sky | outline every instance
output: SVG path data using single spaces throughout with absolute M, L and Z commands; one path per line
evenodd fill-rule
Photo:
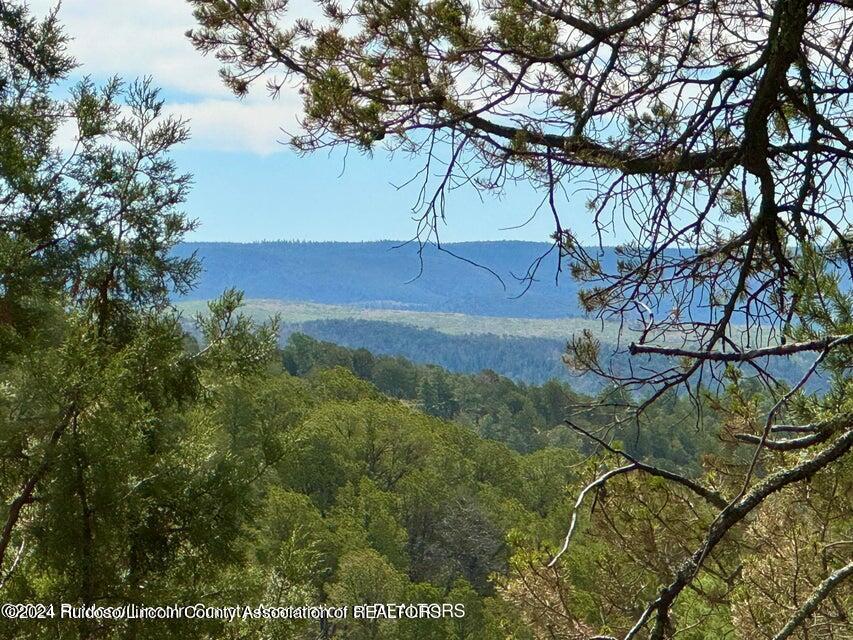
M 70 52 L 80 63 L 79 75 L 88 74 L 99 82 L 115 74 L 128 80 L 148 75 L 162 88 L 168 111 L 189 119 L 193 138 L 173 155 L 182 170 L 194 174 L 194 188 L 184 208 L 201 223 L 189 240 L 246 242 L 283 239 L 352 241 L 411 238 L 417 229 L 410 210 L 417 197 L 417 186 L 397 190 L 422 167 L 410 159 L 391 158 L 381 149 L 371 157 L 352 152 L 346 157 L 342 150 L 299 156 L 287 146 L 285 130 L 294 132 L 301 103 L 295 91 L 286 92 L 275 102 L 260 87 L 239 101 L 219 82 L 217 62 L 195 51 L 183 34 L 194 25 L 189 4 L 178 0 L 63 0 L 59 15 L 71 39 Z M 447 204 L 447 224 L 440 229 L 443 242 L 509 239 L 546 241 L 553 228 L 546 209 L 521 228 L 541 199 L 528 188 L 518 185 L 499 199 L 487 193 L 482 201 L 472 188 L 454 191 Z M 31 0 L 33 11 L 42 13 L 55 3 L 48 0 Z M 309 0 L 295 0 L 294 15 L 312 11 Z M 572 229 L 582 237 L 590 231 L 581 225 Z

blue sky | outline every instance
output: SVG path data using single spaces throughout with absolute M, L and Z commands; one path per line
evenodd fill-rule
M 289 150 L 263 156 L 246 152 L 197 150 L 189 149 L 176 154 L 181 167 L 195 175 L 195 186 L 186 209 L 203 223 L 192 239 L 208 240 L 251 241 L 261 239 L 345 240 L 409 239 L 418 228 L 412 217 L 411 207 L 417 198 L 416 187 L 399 190 L 392 185 L 403 183 L 416 168 L 405 161 L 377 155 L 372 158 L 350 155 L 345 162 L 342 153 L 298 157 Z M 490 239 L 547 240 L 552 229 L 544 212 L 522 229 L 505 229 L 524 222 L 536 206 L 537 197 L 528 190 L 519 188 L 499 200 L 488 194 L 482 203 L 472 189 L 455 191 L 448 202 L 447 223 L 440 230 L 442 241 Z
M 190 239 L 246 242 L 265 239 L 339 240 L 408 239 L 416 232 L 410 209 L 417 196 L 417 186 L 398 191 L 391 185 L 406 182 L 421 166 L 415 162 L 399 158 L 391 159 L 382 151 L 370 158 L 351 153 L 344 164 L 343 152 L 300 157 L 283 144 L 282 127 L 293 132 L 301 101 L 293 90 L 274 102 L 260 91 L 239 102 L 219 83 L 216 60 L 204 58 L 193 50 L 182 34 L 194 25 L 188 5 L 180 0 L 64 0 L 59 14 L 73 40 L 69 49 L 82 65 L 80 71 L 100 80 L 114 74 L 130 79 L 151 74 L 168 100 L 169 110 L 190 119 L 194 138 L 175 155 L 182 169 L 195 175 L 195 186 L 185 209 L 202 223 Z M 525 187 L 514 187 L 500 199 L 487 194 L 483 203 L 471 188 L 455 191 L 448 200 L 447 223 L 441 230 L 443 242 L 489 239 L 547 240 L 553 226 L 546 209 L 527 225 L 511 230 L 529 218 L 540 198 Z M 582 238 L 591 232 L 581 203 L 574 203 L 573 230 Z M 313 12 L 309 0 L 295 0 L 293 12 Z M 48 0 L 33 0 L 33 9 L 41 13 L 54 3 Z

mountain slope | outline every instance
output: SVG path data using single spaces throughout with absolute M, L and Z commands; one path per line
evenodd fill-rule
M 388 241 L 357 243 L 319 242 L 268 242 L 249 244 L 225 243 L 184 243 L 174 253 L 185 256 L 194 252 L 201 258 L 204 270 L 199 285 L 186 299 L 201 300 L 216 297 L 223 289 L 236 286 L 245 292 L 246 297 L 352 305 L 369 308 L 401 309 L 529 318 L 551 318 L 580 315 L 577 303 L 577 285 L 567 275 L 556 281 L 556 257 L 551 255 L 543 262 L 536 282 L 519 298 L 525 287 L 519 279 L 533 262 L 549 250 L 549 244 L 526 242 L 475 242 L 446 245 L 459 258 L 430 246 L 424 247 L 422 272 L 417 245 Z M 502 281 L 482 267 L 488 267 L 501 277 Z M 605 260 L 612 259 L 613 250 L 607 250 Z

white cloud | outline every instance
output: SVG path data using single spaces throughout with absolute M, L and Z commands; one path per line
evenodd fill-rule
M 181 104 L 168 104 L 170 111 L 191 119 L 193 137 L 190 146 L 213 150 L 242 151 L 264 155 L 284 149 L 279 142 L 287 137 L 280 130 L 296 131 L 296 119 L 301 102 L 295 91 L 284 92 L 274 103 L 266 96 L 262 84 L 254 88 L 255 94 L 240 102 L 219 81 L 217 61 L 212 57 L 205 57 L 195 50 L 183 34 L 195 25 L 189 4 L 180 0 L 63 0 L 59 16 L 72 40 L 69 51 L 81 64 L 80 73 L 102 76 L 117 75 L 129 79 L 150 74 L 158 86 L 181 95 Z M 30 4 L 35 13 L 44 13 L 55 3 L 48 0 L 33 0 Z M 301 8 L 293 9 L 301 15 L 315 12 L 300 1 Z
M 206 99 L 195 102 L 168 105 L 169 111 L 189 119 L 192 136 L 189 146 L 202 149 L 226 151 L 245 151 L 260 155 L 267 155 L 284 150 L 289 137 L 285 132 L 294 133 L 298 126 L 296 122 L 297 104 L 285 97 L 275 101 L 250 101 L 242 102 L 235 99 Z

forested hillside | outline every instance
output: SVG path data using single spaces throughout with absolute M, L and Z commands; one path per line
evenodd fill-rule
M 565 340 L 529 337 L 501 336 L 490 334 L 451 335 L 430 329 L 420 329 L 406 325 L 387 322 L 350 320 L 328 320 L 302 323 L 297 325 L 283 325 L 283 340 L 292 331 L 298 331 L 316 338 L 355 348 L 361 347 L 378 354 L 403 356 L 421 364 L 435 364 L 454 372 L 475 373 L 487 368 L 515 380 L 539 384 L 552 379 L 570 380 L 578 391 L 601 387 L 601 381 L 571 374 L 561 359 L 565 349 Z
M 187 257 L 195 253 L 201 261 L 202 271 L 198 285 L 189 295 L 191 299 L 209 299 L 238 282 L 247 297 L 386 308 L 516 317 L 547 318 L 579 315 L 576 285 L 567 276 L 555 284 L 554 257 L 521 299 L 517 297 L 527 286 L 519 280 L 534 261 L 550 249 L 547 243 L 513 242 L 473 242 L 447 245 L 447 249 L 465 261 L 430 245 L 424 246 L 422 271 L 417 244 L 392 241 L 356 243 L 332 242 L 263 242 L 248 244 L 226 243 L 184 243 L 174 249 L 176 256 Z M 612 250 L 606 250 L 602 259 L 612 262 L 616 259 Z M 487 271 L 483 267 L 491 269 L 500 279 Z
M 590 318 L 579 299 L 580 283 L 572 277 L 569 269 L 557 270 L 557 253 L 550 244 L 517 241 L 449 243 L 441 251 L 433 244 L 425 244 L 419 256 L 419 244 L 396 241 L 344 242 L 267 241 L 254 243 L 188 242 L 177 245 L 171 252 L 182 259 L 195 255 L 202 265 L 196 287 L 176 299 L 204 301 L 215 297 L 228 287 L 239 286 L 247 298 L 286 302 L 311 302 L 329 305 L 348 305 L 357 309 L 401 310 L 515 318 L 546 319 Z M 677 307 L 698 317 L 708 317 L 710 299 L 698 293 L 676 303 L 671 295 L 663 295 L 654 303 L 656 313 L 666 316 Z M 589 249 L 596 270 L 609 271 L 630 262 L 629 255 L 612 247 Z M 662 254 L 672 260 L 692 254 L 690 249 L 668 249 Z M 548 253 L 531 282 L 525 279 L 529 269 Z M 849 287 L 850 276 L 841 269 L 839 275 Z M 735 320 L 742 324 L 746 316 L 736 313 Z
M 282 324 L 282 341 L 294 330 L 323 340 L 354 348 L 363 348 L 378 354 L 402 356 L 420 364 L 435 364 L 457 373 L 477 373 L 487 368 L 519 382 L 541 384 L 553 379 L 565 382 L 578 392 L 595 393 L 608 386 L 607 381 L 589 372 L 577 371 L 565 363 L 568 342 L 580 332 L 571 331 L 564 339 L 499 335 L 488 333 L 451 334 L 432 329 L 421 329 L 404 323 L 352 319 L 348 320 L 322 320 Z M 806 358 L 793 356 L 773 363 L 769 368 L 774 377 L 795 385 L 809 365 Z M 625 375 L 630 369 L 629 358 L 610 341 L 606 329 L 595 333 L 603 351 L 613 352 L 607 364 L 615 374 Z M 827 389 L 828 378 L 816 375 L 806 383 L 805 388 L 813 392 Z M 646 363 L 660 362 L 660 358 L 650 357 Z
M 568 341 L 586 331 L 592 332 L 605 350 L 613 352 L 611 364 L 617 371 L 627 371 L 628 355 L 618 352 L 619 325 L 585 318 L 557 318 L 551 319 L 507 318 L 444 313 L 373 309 L 305 303 L 289 303 L 272 300 L 247 300 L 244 307 L 246 315 L 261 323 L 277 317 L 280 321 L 282 344 L 292 332 L 301 332 L 316 338 L 352 348 L 365 348 L 377 354 L 402 356 L 419 364 L 436 364 L 458 373 L 477 373 L 487 368 L 519 382 L 541 384 L 553 378 L 568 382 L 576 391 L 595 393 L 608 383 L 597 376 L 567 368 L 564 359 Z M 793 384 L 808 366 L 807 359 L 795 355 L 771 364 L 772 372 L 781 379 Z M 191 318 L 206 306 L 202 301 L 183 301 L 176 306 L 184 314 L 186 327 L 192 331 Z M 809 390 L 825 389 L 828 381 L 819 375 L 806 383 Z M 623 338 L 632 334 L 623 329 Z
M 545 319 L 472 316 L 462 314 L 376 309 L 271 300 L 247 300 L 244 309 L 246 314 L 261 323 L 275 317 L 280 320 L 282 344 L 292 332 L 299 332 L 348 347 L 365 348 L 377 354 L 400 355 L 420 364 L 436 364 L 455 372 L 476 373 L 484 369 L 490 369 L 515 380 L 531 383 L 542 383 L 553 378 L 569 381 L 578 390 L 593 391 L 602 388 L 602 381 L 590 375 L 574 374 L 563 363 L 567 340 L 585 329 L 594 331 L 605 344 L 614 344 L 618 337 L 618 326 L 585 318 L 563 318 Z M 192 331 L 191 319 L 206 305 L 200 301 L 184 301 L 177 304 L 187 320 L 186 327 Z
M 418 365 L 404 358 L 375 355 L 365 348 L 349 349 L 294 332 L 281 352 L 283 368 L 295 376 L 305 376 L 317 371 L 340 367 L 371 383 L 384 394 L 402 400 L 428 414 L 467 426 L 481 437 L 499 441 L 522 453 L 554 446 L 565 447 L 581 452 L 593 453 L 596 448 L 569 427 L 567 421 L 592 429 L 604 424 L 612 424 L 620 413 L 618 405 L 630 400 L 616 388 L 601 389 L 595 396 L 582 394 L 572 385 L 552 379 L 540 385 L 517 383 L 489 369 L 473 374 L 454 374 L 436 365 Z M 700 473 L 702 455 L 719 451 L 718 418 L 708 406 L 701 429 L 685 430 L 682 424 L 693 415 L 693 408 L 687 399 L 672 394 L 642 422 L 642 428 L 626 421 L 614 429 L 613 436 L 625 442 L 627 451 L 632 455 L 692 474 Z

